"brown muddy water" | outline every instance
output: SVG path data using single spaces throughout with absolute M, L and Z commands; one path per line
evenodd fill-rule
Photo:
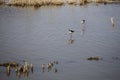
M 6 67 L 0 67 L 0 80 L 119 80 L 120 78 L 120 4 L 111 4 L 105 5 L 101 4 L 99 5 L 91 4 L 87 5 L 83 6 L 64 5 L 66 6 L 43 6 L 37 9 L 31 8 L 7 7 L 9 6 L 0 6 L 0 63 L 12 61 L 22 64 L 24 59 L 25 60 L 33 64 L 34 68 L 33 73 L 29 72 L 28 76 L 21 75 L 21 77 L 18 77 L 12 68 L 9 76 L 6 75 Z M 49 72 L 47 71 L 46 66 L 47 62 L 48 63 L 52 61 L 58 61 L 58 64 L 55 64 Z M 97 56 L 101 58 L 101 59 L 97 61 L 94 60 L 90 61 L 86 59 L 92 56 Z M 68 29 L 75 30 L 71 37 L 68 33 Z M 114 27 L 113 27 L 109 18 L 114 17 Z M 42 73 L 41 64 L 45 64 L 45 69 Z M 86 19 L 85 24 L 81 24 L 81 20 Z

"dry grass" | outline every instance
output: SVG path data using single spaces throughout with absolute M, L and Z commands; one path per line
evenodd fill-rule
M 90 2 L 90 0 L 67 0 L 67 3 L 71 5 L 83 5 Z
M 10 0 L 10 1 L 5 3 L 6 5 L 13 6 L 21 6 L 19 7 L 31 6 L 38 7 L 46 5 L 48 6 L 49 5 L 61 5 L 65 4 L 74 5 L 84 5 L 93 1 L 91 0 Z M 100 3 L 105 3 L 105 0 L 96 0 L 92 2 Z M 108 0 L 107 3 L 110 2 L 110 3 L 114 0 Z M 2 4 L 4 3 L 0 0 L 0 4 Z M 118 0 L 118 1 L 119 1 L 120 0 Z
M 51 4 L 56 5 L 60 5 L 64 4 L 64 1 L 62 0 L 51 0 Z
M 37 7 L 44 5 L 61 5 L 65 2 L 62 0 L 12 0 L 6 4 L 8 4 L 8 5 L 21 6 L 39 6 Z
M 0 0 L 0 5 L 5 4 L 5 1 L 4 0 Z
M 67 3 L 71 5 L 72 4 L 77 4 L 77 0 L 67 0 Z
M 41 0 L 12 0 L 6 4 L 8 4 L 8 5 L 21 6 L 29 6 L 40 5 L 38 6 L 42 5 L 42 4 Z
M 104 3 L 106 1 L 104 0 L 95 0 L 96 3 Z
M 83 5 L 91 2 L 90 0 L 77 0 L 79 1 L 79 5 Z

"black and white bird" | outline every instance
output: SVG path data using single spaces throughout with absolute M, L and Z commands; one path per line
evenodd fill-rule
M 69 29 L 68 32 L 70 34 L 71 34 L 75 31 L 70 29 Z
M 81 22 L 81 24 L 85 24 L 85 21 L 84 18 Z

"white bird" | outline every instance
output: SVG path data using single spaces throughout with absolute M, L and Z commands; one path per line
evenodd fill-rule
M 113 26 L 114 24 L 114 19 L 115 18 L 111 17 L 111 22 Z

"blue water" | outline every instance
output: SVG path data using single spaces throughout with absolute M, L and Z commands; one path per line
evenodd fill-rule
M 110 80 L 119 80 L 120 76 L 119 77 L 120 71 L 120 14 L 119 16 L 120 10 L 120 4 L 111 4 L 105 5 L 101 4 L 97 5 L 93 4 L 87 4 L 89 5 L 81 6 L 68 5 L 62 6 L 43 6 L 37 9 L 32 8 L 7 7 L 9 6 L 0 6 L 0 63 L 8 62 L 11 61 L 15 61 L 22 64 L 22 60 L 25 60 L 33 64 L 34 68 L 34 73 L 30 72 L 28 77 L 21 76 L 20 78 L 17 77 L 13 69 L 9 77 L 6 74 L 6 68 L 4 67 L 0 67 L 0 80 L 56 80 Z M 57 61 L 59 62 L 59 64 L 55 65 L 51 71 L 49 73 L 45 68 L 45 72 L 43 74 L 41 68 L 41 64 L 45 64 L 45 65 L 51 61 Z M 90 61 L 86 60 L 87 58 L 93 56 L 97 56 L 101 58 L 102 58 L 102 60 L 96 61 Z M 110 19 L 112 17 L 114 17 L 115 25 L 116 26 L 112 27 Z M 68 33 L 68 29 L 71 29 L 75 31 L 72 35 L 72 38 Z M 84 25 L 80 23 L 82 19 L 86 19 L 86 23 Z M 58 68 L 58 72 L 54 74 L 54 68 Z M 69 44 L 72 39 L 73 43 Z

